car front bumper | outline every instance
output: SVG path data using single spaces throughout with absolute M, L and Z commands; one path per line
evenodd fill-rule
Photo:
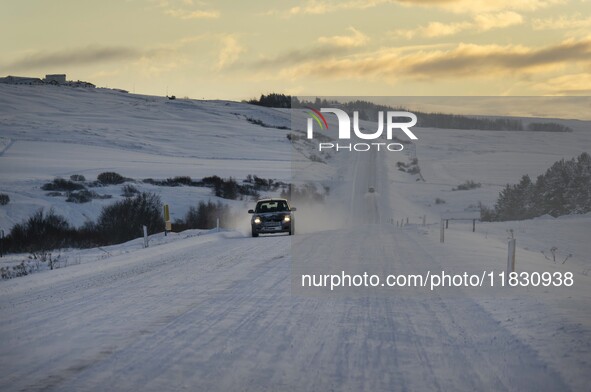
M 291 229 L 291 222 L 279 222 L 279 224 L 276 224 L 264 222 L 259 224 L 252 224 L 252 228 L 256 233 L 263 234 L 276 233 L 289 232 Z

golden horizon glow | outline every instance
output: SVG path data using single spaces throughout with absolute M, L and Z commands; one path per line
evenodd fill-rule
M 0 35 L 3 51 L 0 61 L 0 76 L 12 75 L 42 77 L 46 74 L 66 73 L 71 80 L 86 80 L 99 86 L 114 87 L 151 95 L 173 94 L 180 97 L 219 99 L 246 99 L 270 92 L 305 95 L 591 95 L 591 2 L 583 0 L 362 0 L 258 1 L 254 2 L 175 0 L 139 0 L 92 2 L 68 0 L 58 2 L 9 0 L 4 2 L 0 22 L 8 34 Z

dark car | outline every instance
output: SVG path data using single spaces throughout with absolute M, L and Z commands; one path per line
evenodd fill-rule
M 296 211 L 296 207 L 291 209 L 286 199 L 266 199 L 258 201 L 255 209 L 247 211 L 253 215 L 251 219 L 252 236 L 257 238 L 259 234 L 277 233 L 286 232 L 290 235 L 295 234 L 294 216 L 293 212 Z

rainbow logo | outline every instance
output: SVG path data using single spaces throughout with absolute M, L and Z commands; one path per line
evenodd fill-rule
M 311 107 L 307 107 L 305 108 L 311 110 L 310 114 L 315 121 L 317 122 L 321 129 L 322 129 L 326 128 L 328 131 L 328 124 L 324 116 L 317 110 Z

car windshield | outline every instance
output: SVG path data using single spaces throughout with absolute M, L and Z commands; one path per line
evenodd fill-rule
M 256 213 L 278 212 L 287 211 L 289 210 L 286 201 L 280 200 L 272 200 L 268 201 L 263 201 L 258 203 L 256 207 Z

